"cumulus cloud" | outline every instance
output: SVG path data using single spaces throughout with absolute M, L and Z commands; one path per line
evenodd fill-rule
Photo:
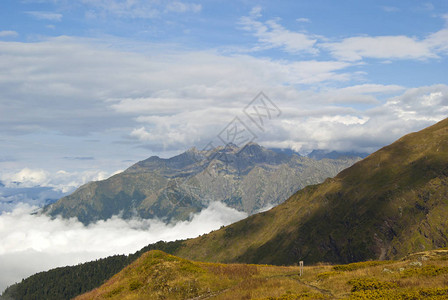
M 448 107 L 448 85 L 434 85 L 403 90 L 398 87 L 385 87 L 365 86 L 366 90 L 378 91 L 379 90 L 389 91 L 399 90 L 398 95 L 388 98 L 384 103 L 365 110 L 357 110 L 350 108 L 329 108 L 318 111 L 311 109 L 304 112 L 294 111 L 294 107 L 284 108 L 288 113 L 283 115 L 281 120 L 274 125 L 278 128 L 273 130 L 277 135 L 280 144 L 301 151 L 317 149 L 354 150 L 361 152 L 371 152 L 377 150 L 380 145 L 387 145 L 405 134 L 423 129 L 447 117 Z M 362 90 L 362 85 L 353 90 Z M 348 89 L 343 89 L 341 93 L 347 93 Z M 313 99 L 312 94 L 308 98 Z
M 166 224 L 159 220 L 124 220 L 118 217 L 86 226 L 74 219 L 52 219 L 43 215 L 30 215 L 33 208 L 25 205 L 9 213 L 0 215 L 0 263 L 2 270 L 0 277 L 0 291 L 7 286 L 37 272 L 60 266 L 71 265 L 115 254 L 126 254 L 134 252 L 149 244 L 160 240 L 169 241 L 194 237 L 200 235 L 245 218 L 246 214 L 230 208 L 219 202 L 215 202 L 199 213 L 191 216 L 191 220 L 170 224 Z
M 162 146 L 166 148 L 188 146 L 194 144 L 203 146 L 223 130 L 227 123 L 237 116 L 258 134 L 257 142 L 272 147 L 292 147 L 298 151 L 304 152 L 318 148 L 337 150 L 356 150 L 364 152 L 371 152 L 409 132 L 421 129 L 445 118 L 447 106 L 446 99 L 448 93 L 446 85 L 439 85 L 410 89 L 397 85 L 363 84 L 341 88 L 323 89 L 319 92 L 301 91 L 280 88 L 270 90 L 269 96 L 283 112 L 281 117 L 270 121 L 261 135 L 255 126 L 242 112 L 244 105 L 231 109 L 223 107 L 208 109 L 195 108 L 193 100 L 191 111 L 180 111 L 176 108 L 170 114 L 152 115 L 143 108 L 136 120 L 143 125 L 132 129 L 131 136 L 145 143 Z M 137 110 L 131 109 L 137 115 Z M 183 104 L 179 100 L 179 107 Z

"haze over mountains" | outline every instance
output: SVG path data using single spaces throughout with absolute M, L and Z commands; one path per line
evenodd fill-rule
M 206 151 L 199 151 L 195 147 L 173 158 L 165 159 L 154 156 L 135 164 L 124 171 L 103 181 L 91 182 L 82 186 L 73 193 L 46 207 L 43 211 L 52 216 L 61 215 L 66 218 L 76 217 L 85 224 L 119 215 L 124 218 L 140 217 L 145 218 L 159 218 L 166 221 L 187 220 L 192 214 L 200 211 L 213 202 L 221 202 L 232 208 L 251 214 L 280 203 L 296 191 L 308 185 L 319 183 L 355 163 L 361 157 L 344 155 L 336 159 L 323 159 L 317 160 L 295 154 L 269 150 L 255 143 L 251 143 L 241 148 L 231 144 Z
M 10 212 L 19 205 L 25 203 L 32 206 L 41 207 L 56 202 L 60 198 L 67 194 L 62 192 L 56 191 L 50 187 L 33 187 L 29 188 L 25 187 L 5 187 L 0 181 L 0 214 L 4 212 Z

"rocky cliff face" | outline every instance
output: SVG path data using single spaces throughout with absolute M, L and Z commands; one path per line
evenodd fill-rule
M 317 160 L 292 154 L 278 153 L 267 149 L 255 143 L 251 143 L 240 149 L 232 144 L 207 151 L 201 151 L 193 148 L 177 156 L 167 159 L 154 156 L 135 164 L 123 172 L 103 181 L 89 183 L 79 188 L 72 194 L 45 208 L 45 212 L 53 216 L 60 214 L 64 217 L 76 217 L 85 224 L 98 220 L 109 218 L 113 215 L 120 214 L 125 218 L 135 217 L 150 218 L 156 217 L 168 220 L 186 220 L 193 213 L 200 211 L 211 202 L 220 201 L 236 209 L 252 214 L 266 207 L 281 203 L 296 191 L 308 185 L 319 183 L 353 164 L 361 158 L 355 157 L 344 157 L 340 159 L 327 159 Z

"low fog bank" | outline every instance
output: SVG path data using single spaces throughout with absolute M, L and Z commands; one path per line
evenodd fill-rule
M 135 219 L 125 220 L 115 216 L 110 219 L 85 226 L 76 219 L 52 219 L 45 215 L 30 215 L 38 208 L 27 204 L 18 205 L 12 212 L 0 214 L 0 278 L 0 292 L 8 286 L 38 272 L 61 266 L 72 265 L 116 254 L 127 254 L 132 253 L 151 243 L 161 240 L 170 241 L 194 237 L 211 231 L 245 218 L 247 214 L 228 207 L 220 202 L 214 202 L 199 213 L 193 215 L 190 221 L 181 221 L 174 224 L 167 224 L 157 219 Z

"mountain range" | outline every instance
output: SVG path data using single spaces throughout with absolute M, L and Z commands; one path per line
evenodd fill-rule
M 44 208 L 44 212 L 52 216 L 61 215 L 66 218 L 76 217 L 85 224 L 109 218 L 114 215 L 120 215 L 124 218 L 140 217 L 145 218 L 159 218 L 166 221 L 185 220 L 195 213 L 200 211 L 214 201 L 220 201 L 228 206 L 250 214 L 255 213 L 266 207 L 271 207 L 284 201 L 296 191 L 308 185 L 319 183 L 360 160 L 358 156 L 345 156 L 338 159 L 327 159 L 317 160 L 291 153 L 274 152 L 253 142 L 240 148 L 232 144 L 204 151 L 193 148 L 177 156 L 167 159 L 154 156 L 133 165 L 123 172 L 102 181 L 91 182 L 80 187 L 75 192 Z

